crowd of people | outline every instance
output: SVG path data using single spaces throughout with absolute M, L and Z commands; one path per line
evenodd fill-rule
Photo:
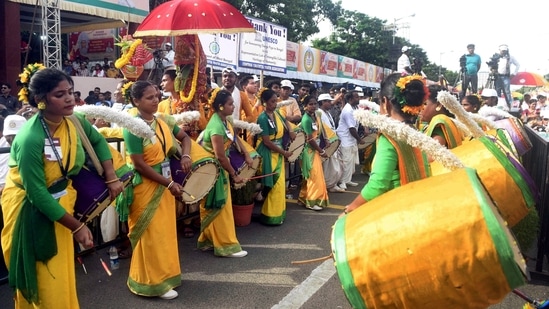
M 78 308 L 75 284 L 73 239 L 85 247 L 94 246 L 93 237 L 88 227 L 72 216 L 76 194 L 69 179 L 84 165 L 84 150 L 77 140 L 83 138 L 69 119 L 75 106 L 85 104 L 111 107 L 115 113 L 127 113 L 142 120 L 155 134 L 151 137 L 143 137 L 128 128 L 118 128 L 125 147 L 126 163 L 135 173 L 131 186 L 124 188 L 114 169 L 111 153 L 99 128 L 117 128 L 100 117 L 77 117 L 83 131 L 95 149 L 105 171 L 105 183 L 113 200 L 117 197 L 117 211 L 127 214 L 128 236 L 133 250 L 127 284 L 131 292 L 138 295 L 171 299 L 179 295 L 174 289 L 181 284 L 181 271 L 177 245 L 176 206 L 184 192 L 182 184 L 173 180 L 169 162 L 174 155 L 178 155 L 181 173 L 189 173 L 198 159 L 192 149 L 200 148 L 219 165 L 218 178 L 206 197 L 200 200 L 198 248 L 221 257 L 241 258 L 248 255 L 238 241 L 232 210 L 231 186 L 248 182 L 231 163 L 234 148 L 248 167 L 253 165 L 250 148 L 262 157 L 258 172 L 257 201 L 261 202 L 261 222 L 267 225 L 282 225 L 286 217 L 286 194 L 294 188 L 299 189 L 298 204 L 313 211 L 321 211 L 330 205 L 329 193 L 341 193 L 360 184 L 352 180 L 363 153 L 368 168 L 362 170 L 370 176 L 368 182 L 352 202 L 345 207 L 344 215 L 395 188 L 430 176 L 429 157 L 417 149 L 387 134 L 377 134 L 374 128 L 364 127 L 354 116 L 355 110 L 365 108 L 423 132 L 450 150 L 461 145 L 464 135 L 453 121 L 454 115 L 438 101 L 437 95 L 446 89 L 439 85 L 426 86 L 426 81 L 420 74 L 394 73 L 385 78 L 376 97 L 359 87 L 352 89 L 333 87 L 329 91 L 315 88 L 310 82 L 297 85 L 289 80 L 271 80 L 263 88 L 255 75 L 241 76 L 233 67 L 221 71 L 221 87 L 208 80 L 204 96 L 192 102 L 184 102 L 174 87 L 176 69 L 165 69 L 160 86 L 147 81 L 119 81 L 113 97 L 96 87 L 83 101 L 74 89 L 74 84 L 69 71 L 46 68 L 34 74 L 28 85 L 30 107 L 34 110 L 11 144 L 11 155 L 2 197 L 4 227 L 2 231 L 2 248 L 10 273 L 10 285 L 16 289 L 16 303 L 52 303 L 51 307 Z M 467 95 L 460 101 L 465 110 L 476 113 L 484 106 L 493 106 L 492 98 L 498 96 L 484 88 L 481 96 Z M 181 125 L 176 124 L 173 116 L 189 111 L 199 111 L 199 118 Z M 37 231 L 29 222 L 43 224 L 43 241 L 39 244 L 24 240 Z M 287 160 L 295 155 L 289 146 L 300 134 L 305 135 L 303 147 L 296 160 Z M 262 131 L 256 136 L 237 126 L 237 121 L 256 124 Z M 18 101 L 12 102 L 4 95 L 5 107 L 17 109 Z M 64 296 L 65 305 L 58 305 L 60 291 Z M 339 144 L 336 151 L 327 152 L 334 143 Z M 2 84 L 2 94 L 11 86 Z M 369 135 L 377 138 L 368 142 Z

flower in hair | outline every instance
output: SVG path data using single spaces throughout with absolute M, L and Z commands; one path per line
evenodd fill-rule
M 261 97 L 264 91 L 268 90 L 269 88 L 264 87 L 262 88 L 258 91 L 257 95 L 256 95 L 259 100 L 261 100 Z
M 29 104 L 28 93 L 29 95 L 28 86 L 30 81 L 33 75 L 37 72 L 41 70 L 47 68 L 42 64 L 40 63 L 28 64 L 19 75 L 19 79 L 16 83 L 22 87 L 18 94 L 18 100 L 25 104 Z
M 217 96 L 217 95 L 221 89 L 222 88 L 217 88 L 215 89 L 211 92 L 210 97 L 208 101 L 208 102 L 212 107 L 213 105 L 213 104 Z
M 425 101 L 429 95 L 429 91 L 422 76 L 417 74 L 413 75 L 407 75 L 400 78 L 397 82 L 394 89 L 393 94 L 396 100 L 402 108 L 402 112 L 414 115 L 418 115 L 422 109 L 422 105 L 418 106 L 408 106 L 406 100 L 405 96 L 404 94 L 409 83 L 414 80 L 418 80 L 422 82 L 424 87 L 425 96 L 424 97 Z
M 123 95 L 125 102 L 126 103 L 132 102 L 131 101 L 131 86 L 132 86 L 134 82 L 132 81 L 128 81 L 122 86 L 121 91 Z

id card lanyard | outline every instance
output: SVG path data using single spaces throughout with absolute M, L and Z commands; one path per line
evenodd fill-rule
M 65 167 L 63 166 L 61 157 L 58 152 L 54 142 L 53 138 L 49 129 L 46 124 L 42 115 L 40 113 L 39 118 L 40 122 L 46 134 L 49 141 L 51 147 L 55 155 L 61 171 L 64 178 L 66 179 L 68 174 L 68 170 L 70 163 L 70 147 L 67 156 L 68 154 L 67 162 Z M 71 145 L 72 144 L 70 136 L 70 131 L 68 126 L 68 128 L 67 128 L 69 132 L 68 136 L 69 140 L 69 145 Z M 69 125 L 65 122 L 67 126 Z

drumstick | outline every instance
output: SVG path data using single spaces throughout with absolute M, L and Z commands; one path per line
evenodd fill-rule
M 79 256 L 78 255 L 77 259 L 79 263 L 82 267 L 84 272 L 87 276 L 87 273 L 88 275 L 87 270 L 85 266 L 81 257 Z
M 193 199 L 195 199 L 195 196 L 194 196 L 186 191 L 182 189 L 183 193 L 187 194 L 188 195 Z
M 250 180 L 263 178 L 266 177 L 273 175 L 278 174 L 277 172 L 273 172 L 273 173 L 266 174 L 252 177 L 251 178 L 247 178 L 246 181 Z
M 107 265 L 102 259 L 101 257 L 100 260 L 100 261 L 104 269 L 108 275 L 108 276 L 112 276 L 112 274 Z

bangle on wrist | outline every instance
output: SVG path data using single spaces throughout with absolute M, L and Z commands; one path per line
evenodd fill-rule
M 181 156 L 181 159 L 186 158 L 187 158 L 192 161 L 192 159 L 190 155 L 189 154 L 185 154 Z
M 106 184 L 109 184 L 114 183 L 120 180 L 119 178 L 116 178 L 114 179 L 103 182 Z
M 172 180 L 168 185 L 167 188 L 169 190 L 172 188 L 175 183 L 176 182 Z
M 81 225 L 70 233 L 74 234 L 73 235 L 75 234 L 82 229 L 85 225 L 85 223 L 81 223 Z

